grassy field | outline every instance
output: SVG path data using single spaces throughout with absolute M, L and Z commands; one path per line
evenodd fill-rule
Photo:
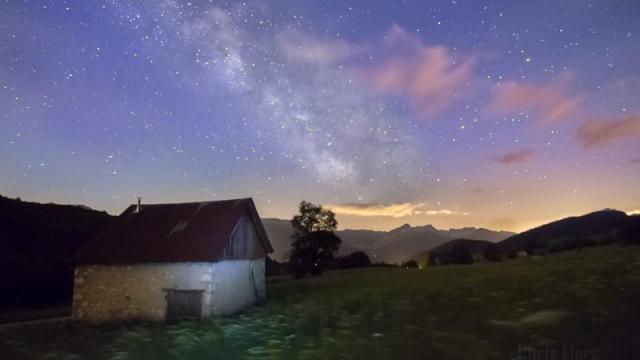
M 61 323 L 0 329 L 0 353 L 3 358 L 98 359 L 189 359 L 278 358 L 331 359 L 341 358 L 386 359 L 622 359 L 640 358 L 640 247 L 603 247 L 539 258 L 520 259 L 501 263 L 442 267 L 423 270 L 373 269 L 329 273 L 320 278 L 281 281 L 268 286 L 268 304 L 235 316 L 200 322 L 185 322 L 168 326 L 157 324 L 138 324 L 90 327 L 69 323 Z

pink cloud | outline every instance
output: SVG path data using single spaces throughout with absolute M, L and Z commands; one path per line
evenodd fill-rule
M 577 113 L 580 98 L 566 95 L 564 88 L 564 81 L 557 84 L 552 84 L 547 86 L 527 85 L 520 84 L 514 81 L 507 81 L 498 85 L 493 94 L 493 99 L 487 108 L 494 112 L 529 111 L 534 111 L 540 116 L 543 121 L 548 122 L 568 119 Z
M 494 158 L 494 160 L 500 163 L 505 165 L 509 165 L 517 163 L 522 163 L 530 161 L 534 157 L 535 151 L 531 149 L 524 149 L 522 150 L 505 154 Z
M 372 83 L 375 90 L 385 94 L 392 94 L 406 96 L 415 109 L 428 115 L 434 115 L 444 110 L 455 98 L 459 90 L 466 85 L 471 78 L 476 61 L 475 55 L 458 64 L 448 50 L 442 46 L 424 46 L 417 37 L 409 35 L 400 27 L 395 25 L 390 29 L 382 45 L 391 53 L 396 55 L 378 66 L 364 70 L 365 77 Z
M 418 48 L 422 46 L 421 40 L 417 36 L 413 36 L 408 33 L 400 26 L 394 23 L 384 36 L 383 46 L 386 48 L 393 48 L 397 50 L 410 50 Z
M 617 141 L 637 136 L 640 136 L 640 116 L 634 116 L 625 118 L 605 121 L 594 120 L 590 120 L 585 123 L 577 130 L 576 137 L 577 141 L 585 148 L 601 147 Z

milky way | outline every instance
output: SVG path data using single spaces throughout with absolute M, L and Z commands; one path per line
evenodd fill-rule
M 516 230 L 557 217 L 607 207 L 630 211 L 640 207 L 637 187 L 640 127 L 639 103 L 640 5 L 633 3 L 581 2 L 522 4 L 444 1 L 371 4 L 367 1 L 343 3 L 163 1 L 131 2 L 95 2 L 5 3 L 0 6 L 0 168 L 0 193 L 32 200 L 80 203 L 117 213 L 139 195 L 150 202 L 191 201 L 253 196 L 264 216 L 290 216 L 299 200 L 306 199 L 333 207 L 343 227 L 387 228 L 405 223 L 451 226 L 473 225 Z

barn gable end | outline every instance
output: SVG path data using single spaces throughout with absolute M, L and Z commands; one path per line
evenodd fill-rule
M 255 259 L 264 258 L 267 254 L 264 246 L 260 238 L 260 235 L 253 221 L 247 216 L 242 216 L 237 223 L 234 229 L 227 245 L 222 252 L 221 260 L 244 259 Z

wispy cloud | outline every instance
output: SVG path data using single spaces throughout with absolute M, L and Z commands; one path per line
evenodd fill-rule
M 469 215 L 469 213 L 467 212 L 459 212 L 446 209 L 442 209 L 440 210 L 427 210 L 425 211 L 417 210 L 414 212 L 418 215 L 422 214 L 427 215 Z
M 578 97 L 571 96 L 566 94 L 566 81 L 561 81 L 555 84 L 545 86 L 520 84 L 514 81 L 506 81 L 496 86 L 493 93 L 493 98 L 487 108 L 493 112 L 532 111 L 539 115 L 541 120 L 548 122 L 568 119 L 575 115 L 578 109 L 581 99 Z
M 423 203 L 408 203 L 384 204 L 340 204 L 328 205 L 327 207 L 337 214 L 361 216 L 390 217 L 398 218 L 403 217 L 417 215 L 454 215 L 458 214 L 467 215 L 467 213 L 461 213 L 446 209 L 424 209 L 427 205 Z
M 458 63 L 447 48 L 440 46 L 426 46 L 415 36 L 409 34 L 399 26 L 394 25 L 387 34 L 382 45 L 396 55 L 379 65 L 364 70 L 365 78 L 371 82 L 375 90 L 385 94 L 393 94 L 407 97 L 414 108 L 427 115 L 433 115 L 439 113 L 448 107 L 454 100 L 462 88 L 471 80 L 476 60 L 476 56 L 471 56 Z
M 339 204 L 326 206 L 337 214 L 364 216 L 387 216 L 396 218 L 414 215 L 417 209 L 425 206 L 425 203 L 399 203 L 395 204 Z
M 532 149 L 524 149 L 522 150 L 494 157 L 494 160 L 500 163 L 505 165 L 509 165 L 517 163 L 522 163 L 527 162 L 531 160 L 535 154 L 535 151 Z
M 618 141 L 634 137 L 640 136 L 640 116 L 633 116 L 625 118 L 602 121 L 598 120 L 590 120 L 586 122 L 577 130 L 576 139 L 584 148 L 602 147 Z

